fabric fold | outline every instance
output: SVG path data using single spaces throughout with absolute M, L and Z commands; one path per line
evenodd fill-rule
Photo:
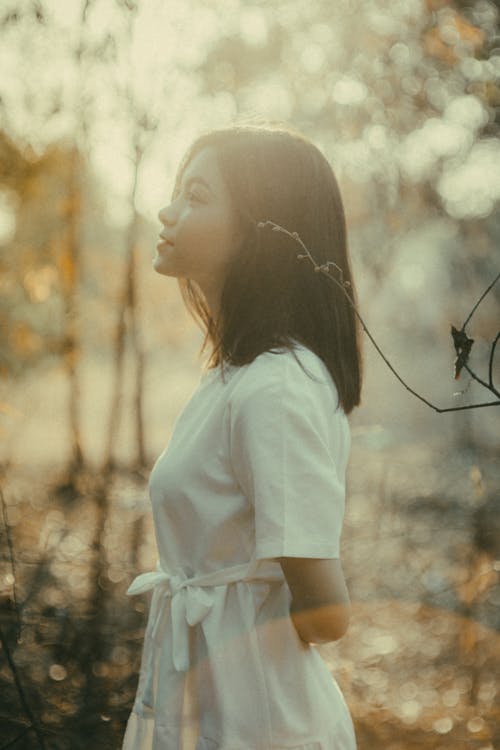
M 248 582 L 252 581 L 273 582 L 284 579 L 281 569 L 269 561 L 257 561 L 253 558 L 247 563 L 228 567 L 209 573 L 188 578 L 180 568 L 170 573 L 163 570 L 158 560 L 156 570 L 141 574 L 134 579 L 127 590 L 127 595 L 138 595 L 155 589 L 157 593 L 151 603 L 150 617 L 151 627 L 151 639 L 144 643 L 144 682 L 145 686 L 142 697 L 143 706 L 154 709 L 154 686 L 156 682 L 157 662 L 154 651 L 161 641 L 166 626 L 171 626 L 172 660 L 174 668 L 177 672 L 185 674 L 191 667 L 191 657 L 189 649 L 189 627 L 202 623 L 212 609 L 215 595 L 214 587 L 223 586 L 238 582 Z

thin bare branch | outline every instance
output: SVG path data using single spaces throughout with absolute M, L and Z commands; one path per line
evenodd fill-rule
M 483 293 L 482 293 L 480 297 L 473 307 L 462 327 L 463 332 L 464 331 L 468 323 L 481 302 L 486 296 L 497 282 L 499 281 L 500 277 L 500 271 L 498 274 Z
M 46 746 L 42 732 L 28 702 L 20 677 L 18 670 L 9 647 L 7 639 L 4 635 L 2 628 L 0 626 L 0 641 L 6 657 L 7 662 L 12 673 L 19 697 L 23 709 L 38 740 L 39 746 L 42 750 L 45 750 Z
M 6 534 L 9 553 L 9 557 L 12 573 L 13 580 L 12 587 L 13 598 L 16 615 L 17 628 L 16 639 L 19 643 L 21 636 L 21 622 L 17 598 L 16 581 L 16 572 L 15 567 L 14 552 L 8 519 L 5 500 L 2 488 L 0 486 L 0 497 L 2 508 L 3 521 Z
M 257 223 L 258 228 L 270 228 L 275 231 L 284 233 L 300 244 L 304 251 L 305 255 L 297 254 L 297 260 L 309 259 L 313 266 L 315 272 L 323 273 L 342 291 L 371 342 L 388 367 L 405 389 L 421 401 L 439 413 L 472 409 L 500 405 L 500 400 L 485 402 L 463 406 L 442 408 L 435 405 L 410 387 L 398 373 L 384 354 L 370 332 L 349 293 L 349 282 L 344 281 L 342 271 L 333 261 L 329 261 L 323 265 L 318 265 L 309 250 L 302 241 L 297 232 L 290 232 L 272 221 Z M 500 273 L 498 275 L 475 305 L 474 310 L 500 277 Z M 334 268 L 339 274 L 340 280 L 330 274 L 330 268 Z M 496 391 L 483 382 L 479 381 L 489 390 L 500 396 Z M 470 319 L 472 315 L 469 315 L 462 329 Z M 467 368 L 472 376 L 478 378 Z
M 475 373 L 468 365 L 469 364 L 464 364 L 464 368 L 468 371 L 472 378 L 482 385 L 482 386 L 491 391 L 496 395 L 500 397 L 500 393 L 492 385 L 488 383 L 478 376 Z
M 490 353 L 489 364 L 489 386 L 495 393 L 498 390 L 494 387 L 493 380 L 493 365 L 495 349 L 498 342 L 500 338 L 500 330 L 496 336 L 492 344 Z

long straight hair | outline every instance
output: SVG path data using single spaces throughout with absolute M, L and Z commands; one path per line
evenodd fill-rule
M 349 261 L 345 215 L 337 180 L 329 163 L 320 150 L 303 135 L 285 125 L 239 125 L 202 134 L 191 146 L 180 164 L 173 193 L 173 200 L 178 195 L 184 171 L 194 156 L 204 147 L 213 147 L 221 173 L 228 189 L 236 219 L 243 240 L 228 265 L 221 293 L 219 316 L 214 320 L 200 286 L 190 278 L 177 279 L 186 308 L 205 333 L 200 354 L 211 344 L 208 367 L 249 364 L 261 353 L 278 348 L 294 349 L 293 340 L 298 341 L 318 355 L 326 365 L 336 386 L 340 403 L 346 414 L 361 402 L 361 359 L 359 323 L 348 300 L 337 286 L 322 273 L 315 273 L 310 261 L 299 261 L 300 245 L 283 233 L 259 228 L 257 223 L 270 221 L 298 234 L 319 265 L 332 260 L 341 271 L 343 281 L 348 283 L 349 297 L 356 305 L 356 294 Z

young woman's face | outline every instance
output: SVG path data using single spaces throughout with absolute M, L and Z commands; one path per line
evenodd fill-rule
M 153 266 L 157 272 L 169 276 L 190 278 L 198 283 L 208 299 L 221 289 L 227 263 L 236 248 L 236 236 L 234 215 L 228 191 L 218 166 L 214 149 L 206 146 L 189 162 L 183 173 L 178 197 L 171 204 L 161 209 L 158 216 L 163 225 Z

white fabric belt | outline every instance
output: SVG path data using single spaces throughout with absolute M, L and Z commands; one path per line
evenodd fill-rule
M 150 614 L 152 621 L 152 641 L 158 644 L 158 636 L 163 631 L 161 627 L 167 607 L 167 599 L 171 600 L 170 605 L 172 636 L 172 659 L 175 669 L 180 672 L 185 672 L 190 668 L 189 633 L 187 625 L 193 626 L 202 622 L 212 608 L 215 596 L 214 587 L 240 582 L 248 582 L 252 581 L 267 582 L 285 581 L 280 565 L 256 561 L 252 558 L 250 562 L 217 570 L 211 573 L 187 578 L 182 571 L 169 574 L 163 570 L 158 561 L 157 569 L 137 576 L 127 590 L 127 595 L 137 595 L 156 588 L 160 590 L 156 606 Z M 146 661 L 148 674 L 146 678 L 147 690 L 146 705 L 150 705 L 152 684 L 155 666 L 152 662 L 153 653 L 147 655 Z

